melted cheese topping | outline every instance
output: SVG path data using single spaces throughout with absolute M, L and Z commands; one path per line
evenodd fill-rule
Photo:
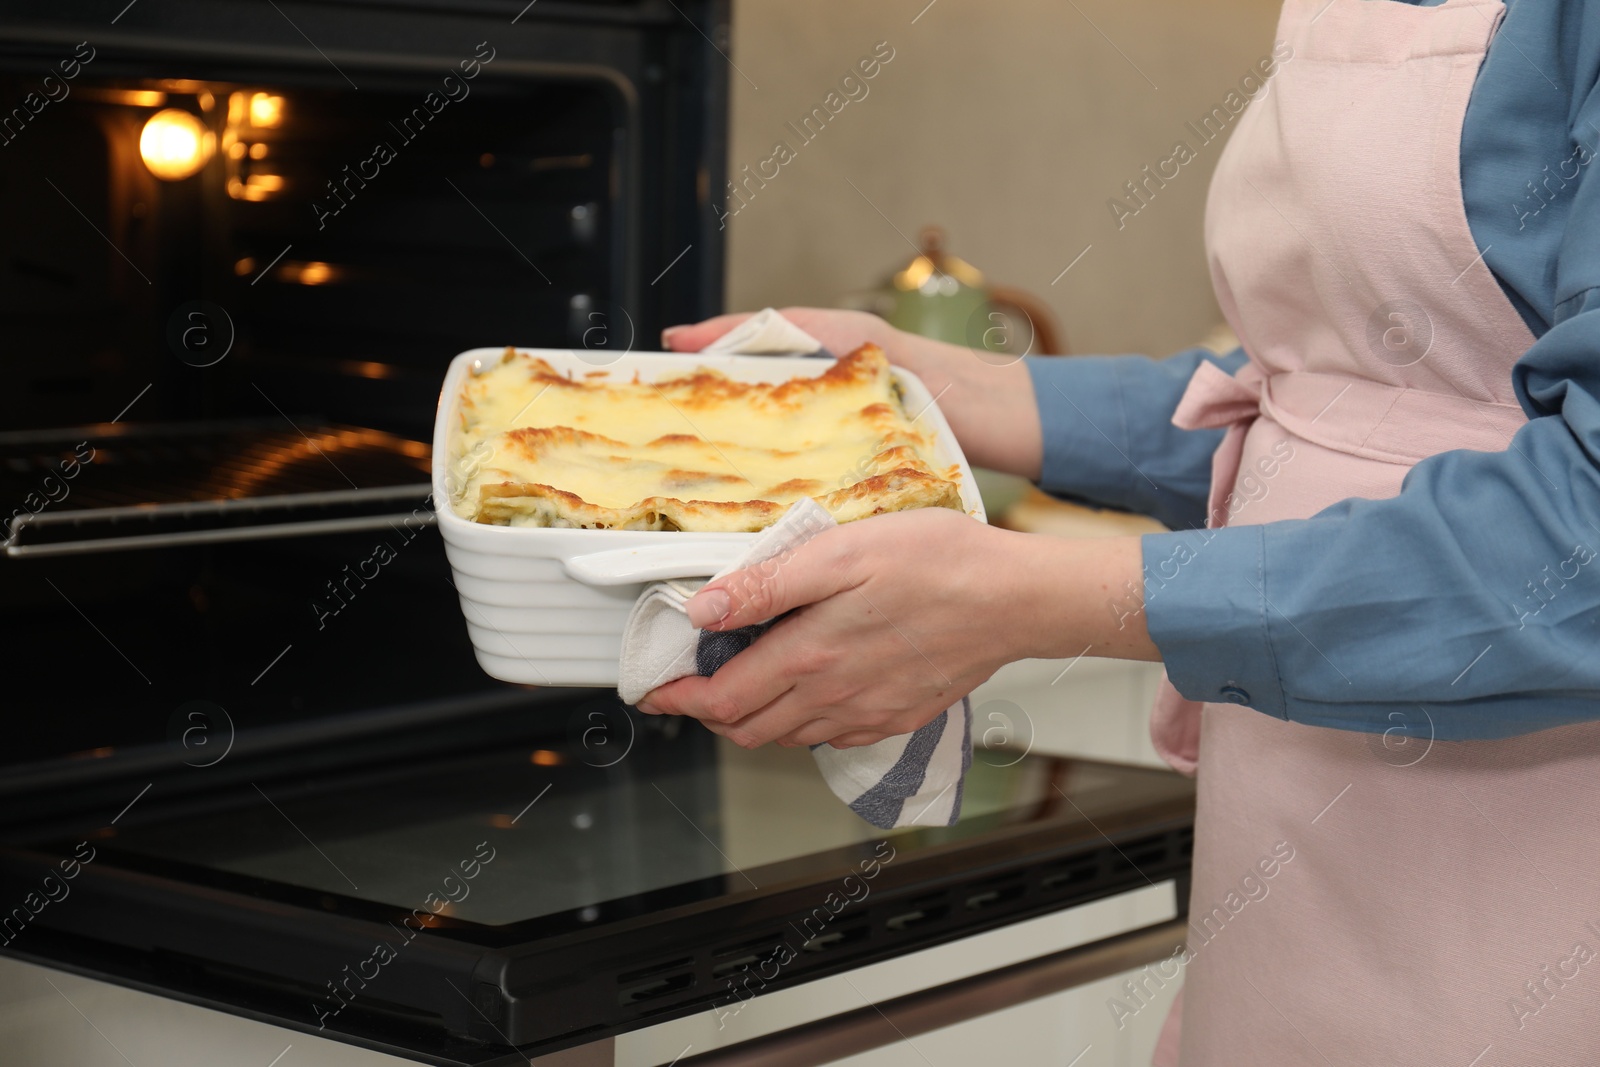
M 558 374 L 544 360 L 509 351 L 499 364 L 467 381 L 459 405 L 460 428 L 453 509 L 464 518 L 493 523 L 649 529 L 761 529 L 802 495 L 817 498 L 841 516 L 872 512 L 874 495 L 883 510 L 930 504 L 960 507 L 955 468 L 936 473 L 931 465 L 933 435 L 906 418 L 882 351 L 867 345 L 818 375 L 772 384 L 738 382 L 705 367 L 683 377 L 657 381 L 611 381 L 609 374 L 574 379 Z

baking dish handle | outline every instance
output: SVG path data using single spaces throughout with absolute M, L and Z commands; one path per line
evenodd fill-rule
M 562 564 L 567 575 L 588 585 L 597 586 L 629 585 L 658 580 L 695 577 L 706 578 L 733 564 L 749 548 L 746 542 L 720 544 L 704 542 L 690 545 L 658 545 L 602 551 L 568 558 Z

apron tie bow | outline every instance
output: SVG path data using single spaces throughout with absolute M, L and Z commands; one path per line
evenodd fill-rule
M 1188 430 L 1220 428 L 1251 420 L 1259 414 L 1263 374 L 1254 363 L 1246 363 L 1236 375 L 1231 375 L 1214 363 L 1205 360 L 1198 365 L 1171 420 L 1173 425 Z

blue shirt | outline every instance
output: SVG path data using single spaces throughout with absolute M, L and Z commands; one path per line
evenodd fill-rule
M 1149 584 L 1144 607 L 1149 630 L 1176 688 L 1190 699 L 1241 703 L 1278 718 L 1319 726 L 1377 732 L 1398 728 L 1451 740 L 1503 737 L 1600 717 L 1600 178 L 1592 165 L 1600 151 L 1600 4 L 1578 0 L 1508 0 L 1508 13 L 1483 62 L 1464 120 L 1460 167 L 1467 221 L 1487 263 L 1537 339 L 1513 369 L 1515 392 L 1529 419 L 1504 453 L 1446 452 L 1415 465 L 1395 499 L 1344 501 L 1310 518 L 1201 533 L 1212 457 L 1220 431 L 1179 431 L 1169 422 L 1196 364 L 1206 358 L 1233 372 L 1245 359 L 1190 350 L 1164 360 L 1124 356 L 1029 360 L 1044 433 L 1042 488 L 1091 503 L 1152 514 L 1177 532 L 1145 536 L 1142 547 L 1147 575 L 1188 545 L 1194 553 L 1173 580 Z

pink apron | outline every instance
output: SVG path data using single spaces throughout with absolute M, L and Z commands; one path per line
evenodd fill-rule
M 1159 1067 L 1287 1067 L 1300 1064 L 1469 1067 L 1600 1065 L 1600 722 L 1491 742 L 1430 742 L 1422 709 L 1393 736 L 1304 727 L 1238 705 L 1188 703 L 1166 685 L 1151 720 L 1156 747 L 1177 768 L 1198 773 L 1197 837 L 1184 994 L 1169 1019 L 1155 1058 Z M 1278 32 L 1294 54 L 1240 120 L 1215 172 L 1207 209 L 1207 244 L 1217 299 L 1251 359 L 1235 378 L 1202 365 L 1173 419 L 1180 427 L 1228 427 L 1213 465 L 1212 526 L 1305 517 L 1344 498 L 1395 496 L 1410 465 L 1443 449 L 1502 451 L 1525 418 L 1512 393 L 1510 369 L 1534 339 L 1484 263 L 1465 219 L 1459 176 L 1461 126 L 1471 88 L 1504 9 L 1500 0 L 1454 0 L 1435 8 L 1379 0 L 1286 0 Z M 1415 669 L 1455 674 L 1468 664 L 1421 663 Z M 1375 610 L 1372 627 L 1398 623 Z

